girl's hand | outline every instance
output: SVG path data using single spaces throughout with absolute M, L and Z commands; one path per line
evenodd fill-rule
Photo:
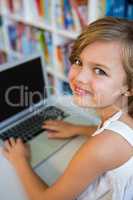
M 45 129 L 47 129 L 49 139 L 50 138 L 67 138 L 72 137 L 78 135 L 79 131 L 79 129 L 78 125 L 70 124 L 72 123 L 65 122 L 61 120 L 48 120 L 50 121 L 45 121 L 43 125 L 41 126 Z
M 28 146 L 29 145 L 24 144 L 21 139 L 14 140 L 16 139 L 13 138 L 8 139 L 10 140 L 5 141 L 5 145 L 3 149 L 3 153 L 6 158 L 15 166 L 17 166 L 19 164 L 23 162 L 29 162 L 30 158 L 30 152 Z

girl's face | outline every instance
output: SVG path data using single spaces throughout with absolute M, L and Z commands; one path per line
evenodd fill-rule
M 115 105 L 119 106 L 121 104 L 122 96 L 122 90 L 124 94 L 124 85 L 126 82 L 126 74 L 123 68 L 120 55 L 121 51 L 120 46 L 117 42 L 102 42 L 96 41 L 85 48 L 80 55 L 80 57 L 75 59 L 74 63 L 71 68 L 69 75 L 69 81 L 73 92 L 74 102 L 80 106 L 86 107 L 103 108 L 109 106 Z

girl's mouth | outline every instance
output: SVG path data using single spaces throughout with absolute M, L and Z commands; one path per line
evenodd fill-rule
M 80 88 L 82 87 L 76 86 L 74 88 L 74 94 L 76 94 L 80 96 L 83 96 L 92 95 L 92 93 L 85 89 Z

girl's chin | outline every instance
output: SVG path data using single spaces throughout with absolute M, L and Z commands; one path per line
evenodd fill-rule
M 87 97 L 82 97 L 77 95 L 73 95 L 73 102 L 77 105 L 81 107 L 92 107 L 92 108 L 96 107 L 92 101 L 91 101 L 90 97 L 86 96 Z

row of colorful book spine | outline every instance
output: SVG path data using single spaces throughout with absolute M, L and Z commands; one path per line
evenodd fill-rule
M 105 15 L 108 16 L 112 16 L 121 18 L 125 18 L 133 20 L 133 1 L 131 0 L 116 0 L 118 1 L 112 0 L 106 0 L 106 10 Z
M 54 22 L 57 27 L 57 28 L 71 30 L 76 31 L 80 31 L 84 25 L 85 26 L 87 24 L 88 16 L 87 17 L 88 10 L 87 8 L 88 0 L 61 0 L 53 1 L 55 0 L 27 0 L 29 1 L 24 0 L 0 0 L 1 2 L 3 1 L 5 6 L 8 13 L 13 14 L 19 15 L 33 20 L 36 19 L 40 20 L 47 24 L 51 24 L 52 26 L 52 17 L 54 20 Z M 51 8 L 55 7 L 54 8 L 54 9 Z
M 62 40 L 58 36 L 58 40 L 60 40 L 63 42 L 57 42 L 56 46 L 53 44 L 53 40 L 51 32 L 39 29 L 35 27 L 19 22 L 17 22 L 13 20 L 7 20 L 6 18 L 6 27 L 9 40 L 10 48 L 12 50 L 16 52 L 18 52 L 24 55 L 29 55 L 38 52 L 43 52 L 45 60 L 45 63 L 50 67 L 54 67 L 55 59 L 57 59 L 57 63 L 58 65 L 56 68 L 59 72 L 60 73 L 65 76 L 67 75 L 70 67 L 69 57 L 71 49 L 72 44 L 73 40 L 66 40 L 62 38 Z M 55 55 L 56 57 L 53 56 L 55 50 Z
M 11 14 L 16 14 L 22 16 L 28 15 L 26 16 L 29 17 L 39 18 L 43 20 L 48 23 L 51 23 L 51 2 L 53 1 L 45 0 L 27 0 L 29 1 L 23 0 L 1 0 L 1 2 L 3 1 L 4 6 L 6 6 L 7 11 Z
M 11 49 L 24 55 L 28 55 L 32 54 L 36 52 L 43 52 L 45 58 L 45 62 L 49 65 L 52 65 L 52 59 L 51 61 L 52 53 L 52 36 L 50 32 L 36 28 L 37 27 L 30 26 L 26 24 L 9 19 L 5 19 L 6 21 L 6 27 L 9 40 L 10 47 Z

